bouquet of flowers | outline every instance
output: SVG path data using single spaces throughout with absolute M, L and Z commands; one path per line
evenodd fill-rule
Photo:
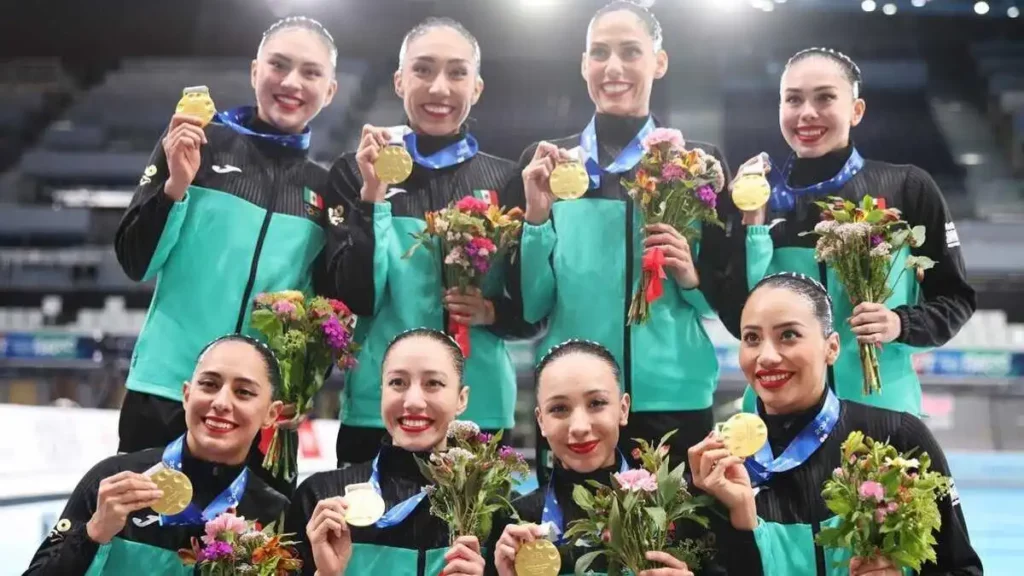
M 818 545 L 850 549 L 855 558 L 886 558 L 898 569 L 911 568 L 918 573 L 923 563 L 936 560 L 934 531 L 941 527 L 941 519 L 937 501 L 949 493 L 952 485 L 949 478 L 930 470 L 931 462 L 926 452 L 911 459 L 911 453 L 901 454 L 888 443 L 875 441 L 858 431 L 853 431 L 842 445 L 843 464 L 834 470 L 832 478 L 825 482 L 822 494 L 829 509 L 839 517 L 839 527 L 823 528 L 817 536 Z
M 475 423 L 467 421 L 453 421 L 449 427 L 447 449 L 432 453 L 427 462 L 417 460 L 423 475 L 433 481 L 426 489 L 430 500 L 430 510 L 433 515 L 443 520 L 450 526 L 452 542 L 460 536 L 476 536 L 482 543 L 491 531 L 494 512 L 504 510 L 515 517 L 515 512 L 509 501 L 516 476 L 526 476 L 530 470 L 523 457 L 512 448 L 500 445 L 501 431 L 494 435 L 482 433 Z
M 643 141 L 644 152 L 633 180 L 626 179 L 622 181 L 646 225 L 664 223 L 679 231 L 691 245 L 700 238 L 700 229 L 693 224 L 702 223 L 724 227 L 716 212 L 717 199 L 725 184 L 724 170 L 716 158 L 700 149 L 687 150 L 681 133 L 675 129 L 656 128 Z M 664 271 L 665 255 L 662 249 L 654 247 L 643 254 L 641 287 L 633 297 L 628 314 L 628 323 L 639 324 L 648 320 L 651 304 L 663 294 L 662 281 L 666 276 Z
M 893 257 L 905 247 L 920 247 L 925 241 L 925 226 L 912 227 L 902 219 L 899 209 L 886 208 L 884 200 L 865 196 L 859 206 L 840 197 L 830 197 L 827 202 L 815 202 L 822 209 L 822 218 L 813 231 L 800 233 L 817 235 L 815 254 L 817 260 L 828 264 L 836 273 L 847 291 L 854 306 L 864 302 L 883 303 L 892 295 L 890 280 L 895 262 Z M 864 393 L 868 395 L 881 390 L 881 384 L 877 350 L 874 344 L 860 344 L 859 350 L 864 377 Z M 923 277 L 924 271 L 934 266 L 934 261 L 924 256 L 909 256 L 893 283 L 898 283 L 903 273 L 909 269 L 914 270 L 919 280 Z
M 599 549 L 583 555 L 578 559 L 575 568 L 576 574 L 584 574 L 598 557 L 606 555 L 609 575 L 619 575 L 624 568 L 637 575 L 644 570 L 662 567 L 644 558 L 647 551 L 664 551 L 684 561 L 691 571 L 699 571 L 701 565 L 713 552 L 708 540 L 677 539 L 675 532 L 678 523 L 685 521 L 695 522 L 706 528 L 709 521 L 697 511 L 711 502 L 708 496 L 693 497 L 689 492 L 683 476 L 685 462 L 670 471 L 667 441 L 676 431 L 665 435 L 655 448 L 643 440 L 636 439 L 639 445 L 633 454 L 642 464 L 641 468 L 613 474 L 610 487 L 594 481 L 588 481 L 594 492 L 580 485 L 574 486 L 573 499 L 588 516 L 570 523 L 564 537 L 566 541 L 578 541 Z
M 341 301 L 319 297 L 308 300 L 299 291 L 284 291 L 257 295 L 250 325 L 261 334 L 277 357 L 281 370 L 281 389 L 278 396 L 293 412 L 282 416 L 265 451 L 264 467 L 275 475 L 290 481 L 297 473 L 296 462 L 298 442 L 298 435 L 294 427 L 312 408 L 313 399 L 322 387 L 330 366 L 335 365 L 345 371 L 355 365 L 358 348 L 352 338 L 356 318 Z
M 300 572 L 302 562 L 293 546 L 295 542 L 288 540 L 289 535 L 275 535 L 272 528 L 261 528 L 258 523 L 251 522 L 228 511 L 205 523 L 205 534 L 201 539 L 191 538 L 192 548 L 179 550 L 178 555 L 186 566 L 198 566 L 201 576 L 285 576 Z
M 425 214 L 426 226 L 424 231 L 412 235 L 417 240 L 402 258 L 408 258 L 421 246 L 434 246 L 434 238 L 438 240 L 443 258 L 443 269 L 445 284 L 448 288 L 457 288 L 463 294 L 469 287 L 480 288 L 496 257 L 513 247 L 517 243 L 521 229 L 523 214 L 519 208 L 505 210 L 486 201 L 472 196 L 467 196 L 439 211 Z M 464 355 L 470 356 L 469 328 L 452 320 L 448 328 L 462 349 Z

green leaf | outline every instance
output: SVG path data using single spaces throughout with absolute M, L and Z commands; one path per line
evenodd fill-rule
M 861 205 L 861 209 L 866 212 L 871 212 L 874 208 L 874 199 L 869 195 L 865 195 L 862 199 Z
M 917 247 L 924 245 L 926 234 L 926 229 L 924 225 L 919 225 L 913 227 L 911 231 L 912 235 L 912 246 Z
M 608 525 L 611 535 L 610 545 L 615 548 L 621 548 L 623 540 L 623 525 L 621 520 L 622 516 L 617 499 L 613 499 L 609 514 Z
M 587 512 L 592 513 L 594 512 L 594 496 L 583 486 L 579 485 L 575 485 L 572 493 L 574 502 L 582 509 Z
M 834 212 L 833 215 L 836 221 L 842 223 L 848 223 L 852 222 L 852 218 L 849 213 L 845 212 Z
M 589 552 L 579 557 L 575 564 L 574 572 L 576 576 L 584 576 L 594 561 L 603 554 L 605 554 L 605 550 L 596 550 L 598 551 Z
M 250 323 L 251 327 L 259 332 L 268 340 L 281 336 L 284 330 L 284 326 L 282 322 L 271 310 L 263 309 L 254 310 L 251 316 Z
M 664 531 L 668 529 L 668 519 L 665 513 L 665 511 L 660 508 L 652 506 L 649 506 L 644 509 L 658 527 L 658 530 Z
M 872 224 L 876 224 L 882 221 L 884 214 L 881 210 L 872 210 L 866 214 L 865 221 Z
M 928 270 L 932 268 L 936 265 L 935 261 L 925 256 L 909 256 L 906 260 L 905 265 L 907 269 L 916 270 L 918 269 L 923 270 Z

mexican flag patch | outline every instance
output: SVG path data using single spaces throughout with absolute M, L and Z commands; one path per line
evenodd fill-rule
M 495 206 L 499 206 L 498 199 L 498 195 L 496 190 L 492 190 L 476 189 L 474 192 L 474 196 L 479 199 L 486 201 L 490 205 Z
M 324 203 L 322 197 L 308 187 L 304 189 L 304 199 L 306 203 L 319 209 L 324 209 Z

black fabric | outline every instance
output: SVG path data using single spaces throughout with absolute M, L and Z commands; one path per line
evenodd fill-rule
M 801 188 L 831 179 L 840 171 L 851 156 L 854 146 L 852 142 L 845 147 L 835 150 L 816 158 L 795 158 L 788 180 L 790 186 Z
M 337 467 L 342 468 L 351 465 L 370 462 L 383 445 L 390 442 L 390 437 L 386 429 L 380 428 L 349 426 L 341 423 L 336 441 Z M 504 430 L 500 445 L 510 445 L 511 430 Z M 486 433 L 495 434 L 498 430 L 481 430 Z
M 34 556 L 25 574 L 33 576 L 69 576 L 85 574 L 100 547 L 88 537 L 86 525 L 96 511 L 100 481 L 124 471 L 142 473 L 161 460 L 163 449 L 150 449 L 105 459 L 92 468 L 77 485 L 61 515 L 61 519 L 70 521 L 70 528 L 64 532 L 53 529 Z M 118 538 L 174 551 L 191 546 L 191 538 L 204 535 L 204 526 L 159 526 L 156 514 L 148 508 L 130 514 L 127 523 Z M 267 485 L 257 476 L 250 474 L 246 488 L 236 512 L 249 520 L 255 520 L 264 525 L 280 521 L 288 505 L 288 499 Z M 196 503 L 203 508 L 235 478 L 241 468 L 219 465 L 200 461 L 186 452 L 183 455 L 183 471 L 189 476 L 196 494 Z
M 960 245 L 952 218 L 940 190 L 932 178 L 920 168 L 910 165 L 896 165 L 866 160 L 864 168 L 835 195 L 857 203 L 866 195 L 886 200 L 886 206 L 900 209 L 907 223 L 926 226 L 926 240 L 924 246 L 912 250 L 912 254 L 926 256 L 936 261 L 936 266 L 926 272 L 922 284 L 922 300 L 919 304 L 899 306 L 893 310 L 900 316 L 903 327 L 898 341 L 915 347 L 938 347 L 948 342 L 970 318 L 977 306 L 975 290 L 968 283 Z M 730 203 L 722 217 L 728 218 L 728 236 L 713 235 L 714 242 L 723 244 L 714 250 L 724 258 L 716 263 L 722 281 L 715 292 L 706 293 L 732 335 L 740 337 L 740 316 L 748 291 L 746 271 L 746 227 L 740 223 L 741 215 Z M 791 247 L 814 248 L 815 236 L 799 236 L 801 232 L 812 230 L 820 218 L 820 209 L 814 205 L 815 196 L 798 196 L 793 212 L 782 214 L 767 212 L 766 223 L 780 217 L 786 220 L 770 229 L 774 248 Z
M 763 402 L 758 398 L 756 401 L 758 410 L 761 417 L 767 424 L 769 435 L 768 439 L 774 455 L 778 457 L 800 433 L 820 412 L 827 398 L 827 392 L 823 391 L 819 400 L 812 406 L 807 409 L 793 414 L 771 415 L 766 413 Z
M 726 519 L 729 515 L 723 509 L 705 510 L 705 514 L 710 519 L 710 531 L 695 523 L 688 522 L 676 526 L 676 536 L 678 540 L 691 539 L 700 540 L 712 535 L 716 554 L 701 570 L 695 572 L 696 576 L 725 575 L 757 576 L 762 573 L 760 557 L 752 531 L 736 531 Z M 581 473 L 565 469 L 559 464 L 554 474 L 554 490 L 563 512 L 565 527 L 569 526 L 573 521 L 586 518 L 586 513 L 572 500 L 572 492 L 575 486 L 580 485 L 593 492 L 586 482 L 591 480 L 610 486 L 610 475 L 619 471 L 620 464 L 618 460 L 611 466 L 588 473 Z M 546 486 L 546 481 L 537 490 L 514 501 L 513 505 L 522 523 L 542 523 Z M 589 550 L 564 543 L 558 547 L 563 561 L 559 574 L 573 574 L 576 559 Z M 496 525 L 486 549 L 494 550 L 505 525 L 516 522 L 509 519 L 504 519 Z M 591 566 L 592 571 L 603 572 L 608 567 L 602 557 Z M 493 575 L 498 572 L 490 561 L 487 573 Z
M 152 448 L 163 449 L 187 431 L 183 406 L 181 402 L 173 401 L 153 395 L 127 390 L 121 409 L 119 419 L 119 453 L 131 453 Z M 251 472 L 257 475 L 266 483 L 285 496 L 289 496 L 293 494 L 297 484 L 297 478 L 290 481 L 275 477 L 271 472 L 262 466 L 264 455 L 259 449 L 260 436 L 257 435 L 250 450 L 248 462 Z
M 876 408 L 852 402 L 841 401 L 841 410 L 837 424 L 822 446 L 802 465 L 792 470 L 775 475 L 756 495 L 758 515 L 766 521 L 787 524 L 812 524 L 823 522 L 833 516 L 825 505 L 820 493 L 824 483 L 841 463 L 842 454 L 841 445 L 852 431 L 860 431 L 872 439 L 887 440 L 901 453 L 914 449 L 928 453 L 932 460 L 932 469 L 948 476 L 950 472 L 944 453 L 924 423 L 913 415 Z M 973 576 L 982 574 L 982 564 L 970 542 L 959 499 L 954 490 L 952 497 L 946 497 L 939 502 L 942 526 L 936 537 L 937 563 L 924 565 L 921 574 L 925 576 Z M 770 437 L 790 436 L 791 432 L 780 432 L 775 429 L 781 420 L 766 418 Z

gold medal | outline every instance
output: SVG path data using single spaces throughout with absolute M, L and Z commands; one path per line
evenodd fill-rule
M 516 576 L 558 576 L 561 566 L 561 558 L 558 550 L 550 540 L 540 539 L 522 545 L 516 554 L 515 563 Z
M 564 200 L 571 200 L 580 198 L 587 192 L 590 183 L 588 175 L 582 163 L 578 161 L 569 161 L 558 164 L 550 175 L 549 183 L 553 195 Z
M 731 196 L 736 207 L 743 211 L 754 211 L 759 209 L 767 203 L 771 194 L 771 188 L 769 183 L 763 174 L 757 174 L 755 173 L 742 175 L 733 185 Z
M 197 86 L 195 87 L 188 87 L 183 90 L 183 94 L 176 107 L 176 113 L 190 115 L 198 118 L 201 120 L 203 127 L 210 123 L 216 113 L 216 109 L 213 101 L 210 95 L 208 87 L 204 86 Z
M 191 502 L 193 497 L 193 489 L 191 481 L 184 473 L 162 466 L 153 474 L 147 474 L 151 480 L 164 493 L 159 501 L 150 507 L 159 514 L 168 516 L 178 514 L 185 510 Z
M 368 482 L 346 486 L 345 491 L 345 499 L 347 503 L 347 510 L 345 516 L 346 524 L 357 527 L 365 527 L 376 523 L 384 514 L 386 507 L 384 500 L 373 488 Z
M 719 432 L 726 447 L 732 455 L 742 458 L 753 456 L 767 441 L 767 429 L 765 424 L 757 415 L 750 413 L 738 413 L 731 417 L 723 424 L 719 425 Z
M 413 162 L 409 153 L 403 145 L 389 145 L 380 151 L 379 155 L 374 163 L 374 167 L 378 178 L 382 183 L 390 185 L 403 182 L 410 176 L 413 166 Z

